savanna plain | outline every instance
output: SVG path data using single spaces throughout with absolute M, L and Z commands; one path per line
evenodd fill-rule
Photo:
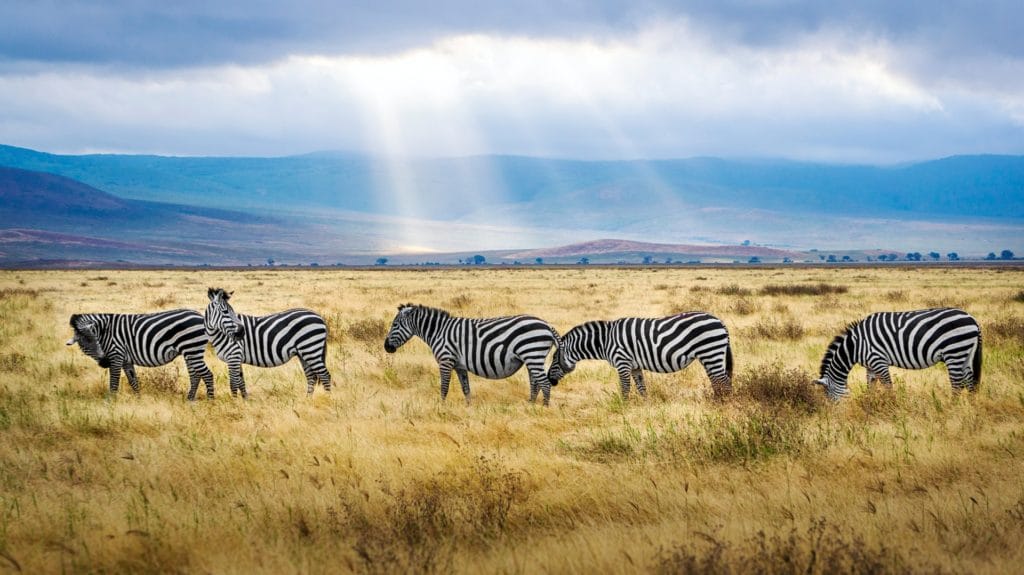
M 906 268 L 606 269 L 568 269 L 129 271 L 0 271 L 0 572 L 336 573 L 349 572 L 618 573 L 1011 573 L 1024 564 L 1024 273 L 1016 269 L 936 267 Z M 719 316 L 730 330 L 735 358 L 734 394 L 717 402 L 700 365 L 669 375 L 647 374 L 648 398 L 621 400 L 615 371 L 603 361 L 583 362 L 553 390 L 550 408 L 529 404 L 526 373 L 495 382 L 471 376 L 473 403 L 466 405 L 457 384 L 441 403 L 436 365 L 427 345 L 416 339 L 390 356 L 382 345 L 397 304 L 408 302 L 442 307 L 457 315 L 482 317 L 526 312 L 546 319 L 563 333 L 584 320 L 704 310 Z M 75 347 L 67 347 L 69 315 L 82 312 L 145 312 L 183 307 L 204 310 L 207 286 L 234 290 L 233 304 L 238 313 L 257 314 L 304 306 L 322 313 L 330 328 L 327 361 L 336 389 L 307 396 L 299 362 L 272 369 L 245 367 L 250 399 L 230 397 L 225 364 L 206 354 L 217 383 L 217 398 L 186 402 L 187 375 L 181 358 L 163 368 L 140 368 L 141 393 L 107 397 L 107 373 Z M 984 336 L 984 376 L 978 393 L 953 395 L 943 365 L 920 371 L 894 370 L 894 389 L 868 388 L 862 367 L 850 374 L 851 397 L 832 404 L 811 384 L 828 343 L 848 323 L 873 311 L 959 306 L 979 319 Z

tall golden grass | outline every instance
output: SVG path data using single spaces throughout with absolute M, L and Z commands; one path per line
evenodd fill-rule
M 1021 271 L 978 269 L 579 269 L 380 271 L 325 270 L 0 272 L 0 572 L 413 572 L 1004 573 L 1018 571 L 1024 562 L 1024 310 Z M 494 382 L 472 377 L 474 402 L 439 401 L 437 368 L 427 346 L 415 339 L 393 356 L 383 352 L 383 335 L 398 303 L 409 301 L 443 307 L 462 316 L 532 313 L 565 331 L 583 320 L 703 309 L 722 318 L 731 332 L 736 360 L 735 396 L 723 403 L 711 400 L 708 380 L 697 364 L 675 375 L 648 374 L 649 398 L 621 401 L 614 370 L 602 362 L 585 362 L 553 390 L 551 408 L 529 404 L 526 374 Z M 108 399 L 105 372 L 76 349 L 66 347 L 69 315 L 79 312 L 141 312 L 179 307 L 205 308 L 207 285 L 232 288 L 237 311 L 258 314 L 301 305 L 319 311 L 329 322 L 328 364 L 337 388 L 308 397 L 298 362 L 274 369 L 246 367 L 249 401 L 229 397 L 225 365 L 207 354 L 218 383 L 216 400 L 184 401 L 187 377 L 180 359 L 164 368 L 139 369 L 142 392 Z M 828 342 L 847 322 L 879 310 L 961 306 L 980 319 L 985 337 L 984 382 L 978 394 L 952 396 L 944 368 L 895 372 L 894 390 L 867 389 L 861 367 L 851 374 L 852 397 L 834 405 L 809 386 Z

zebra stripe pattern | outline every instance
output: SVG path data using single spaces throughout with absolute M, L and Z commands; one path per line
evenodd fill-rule
M 715 396 L 722 396 L 731 392 L 733 360 L 728 332 L 725 326 L 718 318 L 704 312 L 688 312 L 662 318 L 642 318 L 630 317 L 607 321 L 591 321 L 575 327 L 565 334 L 556 351 L 548 376 L 553 385 L 573 370 L 579 360 L 605 359 L 618 371 L 622 396 L 628 399 L 631 375 L 635 382 L 637 391 L 642 397 L 647 395 L 642 370 L 648 370 L 660 373 L 670 373 L 685 369 L 695 358 L 701 363 L 710 379 Z
M 874 313 L 852 324 L 829 345 L 821 364 L 820 377 L 815 383 L 822 385 L 830 398 L 836 400 L 848 394 L 847 380 L 854 363 L 866 367 L 868 385 L 877 380 L 890 388 L 892 384 L 889 368 L 893 366 L 905 369 L 923 369 L 944 361 L 954 392 L 965 388 L 974 392 L 980 384 L 982 363 L 982 343 L 980 327 L 976 319 L 963 310 L 947 308 L 901 312 L 886 312 Z
M 228 301 L 231 294 L 219 288 L 210 288 L 208 292 L 209 302 L 205 314 L 205 329 L 218 357 L 228 364 L 231 395 L 241 394 L 244 399 L 248 397 L 241 365 L 246 364 L 261 367 L 274 367 L 286 364 L 293 356 L 299 358 L 307 380 L 307 394 L 312 394 L 316 383 L 320 382 L 326 391 L 331 391 L 331 376 L 325 365 L 326 344 L 328 332 L 326 324 L 321 316 L 308 309 L 293 309 L 264 316 L 251 316 L 236 313 Z
M 491 379 L 502 379 L 512 375 L 525 365 L 529 373 L 530 383 L 530 401 L 534 403 L 539 392 L 543 392 L 543 405 L 549 405 L 551 384 L 545 374 L 544 365 L 550 349 L 557 345 L 558 334 L 548 323 L 536 317 L 525 315 L 481 319 L 454 317 L 444 310 L 405 303 L 399 307 L 383 345 L 388 353 L 393 353 L 414 336 L 418 336 L 429 345 L 439 365 L 442 402 L 446 398 L 453 369 L 459 379 L 467 404 L 471 401 L 468 373 Z
M 152 367 L 164 365 L 183 355 L 190 380 L 188 400 L 194 400 L 200 380 L 205 382 L 208 399 L 214 397 L 213 375 L 203 359 L 207 340 L 203 325 L 203 317 L 195 311 L 180 309 L 150 314 L 74 314 L 69 320 L 75 336 L 66 345 L 78 344 L 81 350 L 104 368 L 109 368 L 109 389 L 112 394 L 118 392 L 121 372 L 124 372 L 133 391 L 139 393 L 139 385 L 134 366 Z

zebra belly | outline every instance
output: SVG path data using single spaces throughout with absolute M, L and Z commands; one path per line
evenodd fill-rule
M 125 358 L 125 363 L 129 363 L 136 366 L 147 367 L 156 367 L 168 364 L 178 357 L 179 352 L 176 348 L 170 347 L 161 347 L 154 355 L 150 356 L 146 354 L 132 353 L 128 354 Z
M 664 362 L 651 359 L 634 362 L 633 367 L 657 373 L 672 373 L 683 370 L 691 363 L 694 358 L 690 356 L 679 356 L 670 358 Z
M 459 367 L 466 370 L 475 375 L 489 379 L 503 379 L 509 377 L 517 372 L 522 367 L 523 362 L 516 358 L 504 362 L 499 365 L 469 365 L 464 362 L 460 363 Z

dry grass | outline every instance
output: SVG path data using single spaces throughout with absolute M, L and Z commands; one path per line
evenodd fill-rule
M 511 270 L 350 271 L 338 270 L 0 272 L 0 572 L 402 572 L 1003 573 L 1020 569 L 1024 532 L 1024 339 L 1019 312 L 1007 313 L 1007 299 L 1020 289 L 1022 272 L 975 269 L 865 269 L 633 270 L 555 268 Z M 647 374 L 649 399 L 621 400 L 614 371 L 604 362 L 584 362 L 554 390 L 550 409 L 528 404 L 525 373 L 500 382 L 471 377 L 474 402 L 466 407 L 459 393 L 440 404 L 436 366 L 428 348 L 416 339 L 391 356 L 383 351 L 383 338 L 397 303 L 438 305 L 469 316 L 530 313 L 549 320 L 562 333 L 583 320 L 703 309 L 721 318 L 731 330 L 736 364 L 733 398 L 715 401 L 699 364 L 671 375 Z M 219 397 L 186 403 L 187 375 L 181 360 L 164 368 L 137 368 L 142 392 L 105 400 L 106 373 L 66 341 L 70 313 L 85 311 L 147 312 L 157 303 L 203 310 L 210 284 L 236 290 L 232 302 L 240 313 L 260 313 L 305 306 L 323 313 L 331 331 L 327 355 L 336 391 L 305 398 L 305 380 L 297 361 L 276 369 L 245 368 L 250 401 L 230 398 L 225 365 L 208 353 Z M 839 328 L 869 312 L 926 307 L 931 302 L 957 302 L 980 319 L 985 335 L 985 383 L 977 394 L 951 395 L 944 367 L 920 371 L 894 370 L 894 390 L 866 388 L 862 367 L 851 374 L 851 397 L 834 405 L 812 384 L 824 349 Z

